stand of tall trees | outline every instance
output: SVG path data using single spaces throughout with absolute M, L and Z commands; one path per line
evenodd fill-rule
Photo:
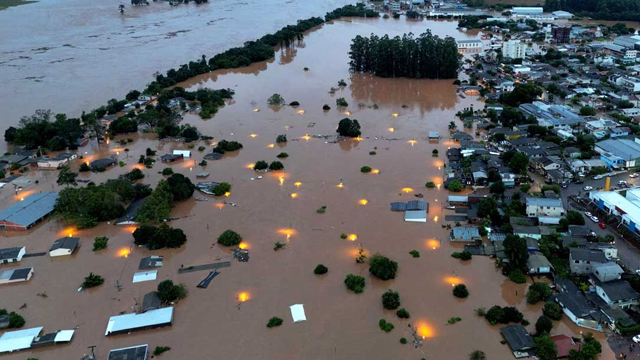
M 546 0 L 544 8 L 547 11 L 565 10 L 582 16 L 586 16 L 601 20 L 617 20 L 640 21 L 640 1 L 636 0 Z
M 381 77 L 401 77 L 412 78 L 445 79 L 457 78 L 461 56 L 458 52 L 456 41 L 452 37 L 441 38 L 432 34 L 428 29 L 427 32 L 420 35 L 415 39 L 412 33 L 391 38 L 387 35 L 381 37 L 372 34 L 369 38 L 358 36 L 352 40 L 350 55 L 350 64 L 351 70 L 361 72 L 369 72 Z

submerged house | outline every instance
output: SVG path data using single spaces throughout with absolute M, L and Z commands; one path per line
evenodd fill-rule
M 0 212 L 0 229 L 24 231 L 32 227 L 48 215 L 53 212 L 55 203 L 58 198 L 58 193 L 52 192 L 34 194 L 25 198 L 23 200 L 12 205 Z
M 26 247 L 22 246 L 23 247 L 18 247 L 6 248 L 0 249 L 0 264 L 10 263 L 15 262 L 19 262 L 26 253 Z
M 33 268 L 29 267 L 30 268 L 24 268 L 14 269 L 3 271 L 0 275 L 0 285 L 5 284 L 20 282 L 22 282 L 30 280 L 34 272 Z
M 71 255 L 75 251 L 78 246 L 79 242 L 79 238 L 75 237 L 65 237 L 54 241 L 54 245 L 50 248 L 49 253 L 50 257 L 55 257 L 60 256 Z
M 472 242 L 481 241 L 482 239 L 479 233 L 479 228 L 474 226 L 472 227 L 453 227 L 451 234 L 451 241 L 468 242 Z
M 172 325 L 173 317 L 173 306 L 159 309 L 152 310 L 139 314 L 133 313 L 115 316 L 110 317 L 105 333 L 106 336 L 121 334 L 139 330 L 150 329 Z
M 140 207 L 145 203 L 148 197 L 144 197 L 146 198 L 137 199 L 131 202 L 131 203 L 127 208 L 126 212 L 120 217 L 115 221 L 115 225 L 137 225 L 138 223 L 134 220 Z
M 525 327 L 519 324 L 511 324 L 500 329 L 500 331 L 512 351 L 515 358 L 519 358 L 530 357 L 533 353 L 533 351 L 536 345 L 534 340 L 528 332 Z
M 147 360 L 148 354 L 148 344 L 140 345 L 110 350 L 106 360 Z

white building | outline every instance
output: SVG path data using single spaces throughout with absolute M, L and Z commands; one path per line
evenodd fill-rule
M 173 150 L 173 155 L 181 155 L 186 159 L 191 157 L 191 151 L 187 150 Z
M 528 217 L 536 217 L 540 216 L 553 217 L 561 217 L 565 215 L 565 210 L 562 203 L 561 199 L 546 198 L 534 197 L 526 197 L 526 213 Z
M 483 49 L 483 45 L 481 40 L 458 40 L 457 42 L 458 50 L 459 52 L 464 53 L 478 53 L 482 51 Z
M 541 7 L 513 7 L 511 11 L 511 13 L 515 16 L 521 16 L 538 15 L 542 15 L 543 13 L 543 8 Z
M 50 248 L 49 253 L 50 257 L 65 256 L 71 255 L 75 251 L 78 246 L 79 242 L 79 238 L 75 237 L 65 237 L 60 239 L 55 240 L 53 246 Z
M 637 188 L 628 190 L 625 197 L 616 192 L 610 191 L 589 192 L 589 197 L 596 205 L 598 208 L 607 213 L 620 217 L 621 224 L 628 228 L 632 232 L 640 234 L 640 230 L 638 226 L 640 223 L 640 189 Z
M 507 58 L 516 59 L 525 57 L 525 52 L 527 48 L 527 45 L 519 40 L 509 40 L 502 43 L 502 53 L 503 57 Z
M 0 284 L 4 284 L 20 282 L 27 281 L 31 278 L 34 272 L 33 268 L 21 268 L 19 269 L 13 269 L 4 271 L 0 275 Z
M 22 246 L 23 247 L 18 247 L 6 248 L 0 249 L 0 264 L 10 263 L 15 262 L 19 262 L 26 253 L 26 247 Z
M 575 16 L 571 13 L 564 11 L 555 11 L 552 13 L 555 19 L 570 19 L 574 17 Z

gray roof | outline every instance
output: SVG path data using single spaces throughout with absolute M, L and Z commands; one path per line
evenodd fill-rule
M 111 350 L 108 355 L 107 360 L 147 360 L 148 345 L 144 344 L 146 345 L 141 345 Z
M 580 237 L 586 237 L 590 235 L 591 234 L 591 230 L 585 225 L 569 225 L 568 229 L 569 233 L 571 236 Z
M 597 285 L 595 286 L 601 287 L 611 301 L 621 301 L 637 299 L 640 297 L 640 294 L 634 290 L 628 282 L 624 280 L 616 280 L 603 283 L 598 279 L 595 276 L 591 275 L 590 278 Z
M 159 292 L 155 291 L 153 291 L 144 295 L 143 300 L 142 311 L 144 312 L 160 308 L 162 303 L 159 296 Z
M 599 250 L 595 250 L 578 248 L 570 248 L 570 260 L 577 260 L 595 262 L 604 263 L 608 262 L 607 258 L 603 252 Z
M 639 144 L 632 140 L 624 139 L 620 139 L 616 140 L 612 139 L 606 139 L 608 140 L 601 141 L 596 144 L 596 146 L 616 156 L 628 161 L 640 158 L 640 144 Z
M 479 231 L 477 227 L 454 227 L 452 230 L 452 235 L 454 239 L 461 239 L 468 240 L 470 241 L 480 237 Z
M 102 158 L 92 161 L 90 164 L 91 168 L 105 168 L 116 164 L 116 160 L 111 158 Z
M 534 253 L 529 254 L 529 257 L 527 261 L 527 267 L 531 269 L 532 268 L 540 268 L 547 267 L 552 268 L 552 264 L 549 261 L 542 253 L 538 252 L 534 252 Z
M 133 222 L 138 210 L 146 201 L 147 197 L 141 199 L 137 199 L 131 202 L 131 203 L 127 208 L 125 214 L 118 218 L 115 222 L 116 225 L 124 224 Z
M 163 256 L 158 255 L 154 255 L 140 259 L 139 268 L 140 270 L 149 269 L 155 268 L 164 266 L 163 265 Z
M 16 259 L 18 256 L 20 252 L 24 247 L 13 247 L 11 248 L 6 248 L 0 249 L 0 260 L 5 260 Z
M 609 263 L 604 263 L 594 264 L 592 268 L 600 274 L 619 274 L 617 275 L 624 273 L 624 271 L 619 265 L 614 262 L 607 262 Z
M 561 199 L 553 198 L 531 197 L 526 197 L 526 204 L 529 205 L 537 206 L 552 207 L 563 207 L 563 205 Z
M 19 268 L 21 269 L 17 269 L 13 270 L 9 279 L 9 280 L 26 279 L 29 275 L 29 274 L 32 270 L 32 268 Z
M 575 243 L 578 247 L 587 245 L 587 240 L 585 237 L 571 236 L 564 236 L 562 239 L 562 243 L 564 248 L 568 248 L 572 246 L 571 245 Z
M 50 249 L 49 251 L 52 251 L 60 249 L 67 249 L 73 251 L 77 248 L 79 242 L 79 238 L 75 237 L 66 237 L 55 240 L 53 245 Z
M 525 327 L 519 324 L 512 324 L 504 327 L 500 329 L 501 334 L 502 334 L 509 345 L 512 351 L 524 351 L 532 349 L 535 347 L 535 342 L 531 336 L 527 331 Z
M 391 203 L 391 211 L 406 211 L 406 207 L 407 207 L 406 203 L 402 202 L 395 202 Z
M 512 225 L 514 234 L 540 234 L 540 228 L 536 226 L 526 226 Z
M 428 205 L 429 204 L 424 201 L 420 200 L 412 200 L 407 203 L 406 211 L 419 210 L 427 210 L 428 212 Z
M 46 192 L 32 195 L 0 212 L 0 221 L 4 221 L 23 226 L 28 228 L 53 211 L 55 203 L 58 198 L 58 194 L 54 192 Z
M 565 308 L 578 318 L 584 318 L 591 317 L 595 319 L 594 317 L 597 313 L 597 309 L 593 304 L 589 302 L 583 294 L 579 292 L 561 292 L 551 296 L 564 308 Z

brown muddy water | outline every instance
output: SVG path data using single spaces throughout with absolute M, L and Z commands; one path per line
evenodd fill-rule
M 184 119 L 215 139 L 240 140 L 245 148 L 203 168 L 197 165 L 204 155 L 194 149 L 194 159 L 171 165 L 174 171 L 184 173 L 196 182 L 195 174 L 203 170 L 211 173 L 208 180 L 230 182 L 233 186 L 230 197 L 195 201 L 206 196 L 198 193 L 173 209 L 171 225 L 185 230 L 189 240 L 182 249 L 152 252 L 166 257 L 156 282 L 130 283 L 140 258 L 152 253 L 133 246 L 131 228 L 103 224 L 93 229 L 78 231 L 54 222 L 45 222 L 26 234 L 4 234 L 2 247 L 26 245 L 29 253 L 46 251 L 56 238 L 70 234 L 81 237 L 81 249 L 71 257 L 55 259 L 40 257 L 23 259 L 19 266 L 33 266 L 36 273 L 29 283 L 2 286 L 2 307 L 24 314 L 28 326 L 44 326 L 46 331 L 78 327 L 72 343 L 3 357 L 14 360 L 32 356 L 49 360 L 79 359 L 94 344 L 100 359 L 111 349 L 141 344 L 172 347 L 162 359 L 197 359 L 219 357 L 233 359 L 466 359 L 473 350 L 483 350 L 489 359 L 513 359 L 508 347 L 500 344 L 499 326 L 492 327 L 474 314 L 474 309 L 499 304 L 519 307 L 533 325 L 541 313 L 541 305 L 526 305 L 526 285 L 515 285 L 501 275 L 490 258 L 475 257 L 466 264 L 449 256 L 463 247 L 450 244 L 443 223 L 447 190 L 424 188 L 427 181 L 442 184 L 445 149 L 455 145 L 448 137 L 447 126 L 458 109 L 483 106 L 475 97 L 459 98 L 451 81 L 383 79 L 348 73 L 347 56 L 350 41 L 355 35 L 431 31 L 437 34 L 465 38 L 453 22 L 410 22 L 388 19 L 338 21 L 311 32 L 297 47 L 279 51 L 275 60 L 235 71 L 217 72 L 186 83 L 185 87 L 233 88 L 236 92 L 234 99 L 209 121 L 188 114 Z M 176 305 L 174 325 L 168 328 L 104 337 L 108 318 L 130 309 L 165 278 L 187 284 L 190 296 Z M 128 156 L 117 142 L 83 149 L 89 160 L 112 153 L 129 165 L 99 174 L 81 174 L 98 183 L 135 168 L 135 160 L 148 147 L 157 149 L 159 155 L 187 145 L 168 141 L 158 142 L 150 135 L 133 136 Z M 379 252 L 399 262 L 397 279 L 384 282 L 368 276 L 368 268 L 355 262 L 359 245 L 369 254 Z M 402 214 L 389 211 L 389 202 L 412 200 L 419 192 L 430 205 L 427 223 L 404 223 Z M 58 190 L 54 173 L 29 171 L 31 182 L 17 197 L 10 188 L 0 192 L 5 206 L 32 192 Z M 216 245 L 216 237 L 228 228 L 240 232 L 252 254 L 249 263 L 233 262 L 230 250 Z M 179 267 L 231 260 L 205 291 L 194 286 L 207 275 L 206 271 L 178 275 Z M 363 130 L 362 140 L 333 143 L 337 122 L 348 115 L 359 120 Z M 380 296 L 389 288 L 400 292 L 402 304 L 411 314 L 411 319 L 401 320 L 381 306 Z M 284 172 L 257 174 L 248 167 L 259 160 L 273 161 L 279 152 L 288 152 Z M 357 295 L 344 288 L 344 277 L 350 273 L 366 276 L 365 293 Z M 75 291 L 90 270 L 105 277 L 105 284 L 89 291 Z M 300 101 L 300 107 L 269 108 L 265 100 L 274 93 L 280 93 L 287 102 Z M 557 323 L 553 333 L 579 336 L 581 330 L 565 318 Z M 398 343 L 401 336 L 411 340 L 410 325 L 417 327 L 425 342 L 418 348 Z M 293 324 L 288 306 L 303 303 L 308 321 Z M 145 169 L 144 183 L 156 184 L 165 165 L 157 163 L 152 170 Z M 94 236 L 109 236 L 109 249 L 95 253 L 91 251 Z M 465 283 L 471 294 L 463 301 L 452 296 L 452 284 Z M 392 333 L 382 333 L 377 324 L 382 317 L 396 326 Z M 281 327 L 269 330 L 265 325 L 272 315 L 285 319 Z M 312 271 L 319 262 L 329 267 L 328 275 L 316 276 Z M 438 142 L 427 141 L 428 131 L 439 131 L 444 137 Z M 286 134 L 290 140 L 284 146 L 274 145 L 277 134 Z M 334 100 L 344 96 L 350 107 L 337 109 Z M 359 168 L 367 164 L 380 172 L 361 174 Z M 282 251 L 272 250 L 276 241 L 288 244 Z M 348 86 L 328 93 L 343 78 Z M 357 235 L 355 241 L 340 239 L 341 233 Z M 461 323 L 446 325 L 449 317 L 462 317 Z M 615 358 L 605 343 L 603 359 Z M 421 258 L 412 258 L 408 251 L 419 250 Z M 315 212 L 322 205 L 328 206 L 325 215 Z M 432 149 L 439 149 L 440 157 L 431 157 Z M 333 108 L 322 112 L 325 103 Z

